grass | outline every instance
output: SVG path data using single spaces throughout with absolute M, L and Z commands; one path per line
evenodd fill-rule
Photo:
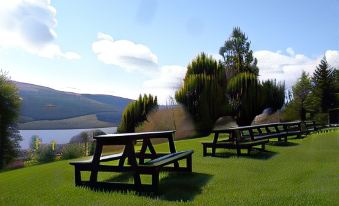
M 271 152 L 260 153 L 255 151 L 252 156 L 235 157 L 233 151 L 218 149 L 219 157 L 202 157 L 202 150 L 201 141 L 211 140 L 212 136 L 201 138 L 178 141 L 176 145 L 178 150 L 191 149 L 195 150 L 193 158 L 193 174 L 174 174 L 162 173 L 160 183 L 160 196 L 150 196 L 146 194 L 137 194 L 133 191 L 125 192 L 100 192 L 74 186 L 74 171 L 67 161 L 62 161 L 19 169 L 0 173 L 0 205 L 158 205 L 282 205 L 339 205 L 339 129 L 330 133 L 314 134 L 302 139 L 293 139 L 289 145 L 268 145 L 266 149 Z M 98 178 L 106 179 L 131 181 L 131 176 L 127 174 L 101 174 Z M 158 149 L 166 148 L 167 144 L 160 144 Z

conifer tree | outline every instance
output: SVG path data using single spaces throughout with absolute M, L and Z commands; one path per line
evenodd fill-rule
M 335 69 L 331 67 L 328 63 L 325 56 L 323 58 L 318 66 L 317 66 L 315 72 L 314 70 L 312 81 L 314 85 L 315 91 L 317 95 L 320 99 L 320 108 L 321 112 L 327 112 L 329 108 L 333 108 L 335 105 L 335 88 L 336 84 Z
M 143 121 L 147 120 L 147 116 L 152 110 L 157 108 L 158 107 L 157 100 L 157 96 L 153 97 L 152 95 L 148 95 L 148 97 L 145 93 L 142 97 L 141 94 L 137 100 L 132 102 L 127 105 L 122 115 L 121 121 L 117 130 L 119 133 L 134 132 L 135 132 L 135 128 L 140 125 Z

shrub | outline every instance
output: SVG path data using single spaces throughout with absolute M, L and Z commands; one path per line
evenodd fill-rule
M 328 124 L 328 120 L 329 116 L 328 118 L 328 113 L 318 113 L 314 116 L 314 120 L 315 120 L 317 124 L 326 125 Z
M 83 149 L 81 145 L 79 144 L 67 144 L 63 146 L 62 151 L 61 158 L 64 159 L 70 159 L 77 158 L 83 156 Z
M 37 155 L 36 157 L 38 162 L 43 163 L 50 162 L 55 160 L 56 155 L 51 146 L 52 145 L 43 145 L 45 146 L 41 146 L 37 151 Z

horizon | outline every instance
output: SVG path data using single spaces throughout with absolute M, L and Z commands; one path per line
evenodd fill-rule
M 76 1 L 22 0 L 9 1 L 0 0 L 0 67 L 9 74 L 12 80 L 51 88 L 56 90 L 84 94 L 97 94 L 118 96 L 135 100 L 141 94 L 152 94 L 158 96 L 159 104 L 164 104 L 180 85 L 186 72 L 186 67 L 194 57 L 203 51 L 219 60 L 219 49 L 231 34 L 233 28 L 238 26 L 248 36 L 254 55 L 258 60 L 259 80 L 272 79 L 285 82 L 287 90 L 291 88 L 303 70 L 311 75 L 324 55 L 331 66 L 339 68 L 339 1 L 332 0 L 320 1 L 288 1 L 278 2 L 262 1 L 258 3 L 247 1 L 236 2 L 214 0 L 207 3 L 202 1 L 173 1 L 143 0 L 103 2 L 81 1 L 81 5 Z M 236 9 L 241 7 L 241 13 Z

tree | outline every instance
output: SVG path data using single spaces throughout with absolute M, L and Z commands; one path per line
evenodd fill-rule
M 135 132 L 135 128 L 139 125 L 144 121 L 147 120 L 147 115 L 154 109 L 158 107 L 157 100 L 157 96 L 153 97 L 152 95 L 148 95 L 147 97 L 146 93 L 142 98 L 141 94 L 138 99 L 135 101 L 128 104 L 123 112 L 121 121 L 117 130 L 119 133 L 134 132 Z
M 36 151 L 38 150 L 42 142 L 41 138 L 37 135 L 33 135 L 31 138 L 30 147 L 31 150 Z
M 301 120 L 304 121 L 306 118 L 306 105 L 307 100 L 312 96 L 310 96 L 312 91 L 311 79 L 305 71 L 303 71 L 301 76 L 293 87 L 292 86 L 293 98 L 294 104 L 295 104 Z
M 269 107 L 275 110 L 281 108 L 285 95 L 283 91 L 284 89 L 284 84 L 276 84 L 276 82 L 269 82 L 269 81 L 262 85 L 261 84 L 258 79 L 259 69 L 257 66 L 257 59 L 253 57 L 253 52 L 250 48 L 251 43 L 248 41 L 248 37 L 237 27 L 233 29 L 232 34 L 220 49 L 219 53 L 223 58 L 223 64 L 226 71 L 226 75 L 228 80 L 227 89 L 227 94 L 229 97 L 233 110 L 233 116 L 235 116 L 236 120 L 239 125 L 249 125 L 253 121 L 254 117 L 262 112 L 265 107 Z M 270 96 L 269 93 L 280 96 L 275 97 L 279 100 L 272 103 L 272 99 L 264 98 Z
M 8 163 L 14 159 L 18 155 L 19 149 L 19 143 L 18 143 L 21 139 L 20 135 L 17 130 L 16 121 L 19 115 L 20 99 L 17 88 L 14 83 L 10 81 L 6 74 L 5 75 L 1 70 L 0 75 L 0 169 L 4 167 Z
M 183 86 L 176 92 L 175 97 L 177 102 L 181 103 L 192 117 L 194 121 L 196 130 L 199 132 L 205 133 L 210 131 L 218 117 L 222 116 L 226 113 L 228 105 L 226 95 L 226 77 L 224 67 L 211 57 L 201 52 L 187 67 L 187 72 L 185 77 Z
M 325 56 L 323 58 L 320 63 L 316 68 L 316 69 L 313 74 L 312 81 L 314 85 L 317 96 L 319 96 L 320 100 L 320 108 L 321 112 L 327 112 L 329 108 L 333 108 L 335 105 L 336 100 L 335 99 L 336 78 L 335 73 L 335 69 L 331 67 L 328 63 Z

